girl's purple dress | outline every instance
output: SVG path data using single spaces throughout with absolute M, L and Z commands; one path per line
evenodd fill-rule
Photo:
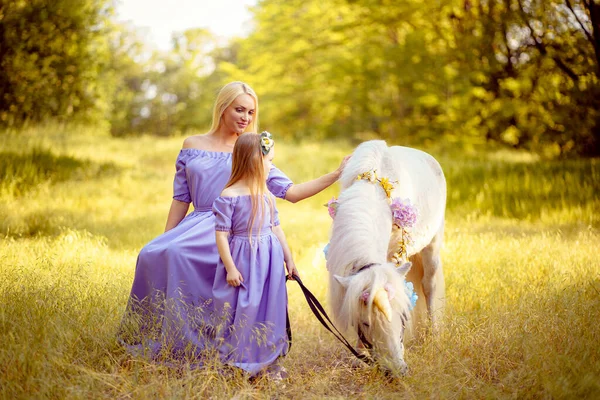
M 232 258 L 244 281 L 239 287 L 233 287 L 227 284 L 226 277 L 227 273 L 221 259 L 217 267 L 213 290 L 215 306 L 215 314 L 221 313 L 223 322 L 217 330 L 217 343 L 222 362 L 242 369 L 253 375 L 275 363 L 278 357 L 286 354 L 288 350 L 287 323 L 287 307 L 286 276 L 283 251 L 280 242 L 272 231 L 272 227 L 279 225 L 277 210 L 273 205 L 273 221 L 265 194 L 263 218 L 255 221 L 251 237 L 248 231 L 252 208 L 250 196 L 224 197 L 217 198 L 213 207 L 216 217 L 216 230 L 229 232 L 229 242 Z
M 230 176 L 232 154 L 225 152 L 215 152 L 188 148 L 181 150 L 177 159 L 173 198 L 183 202 L 193 202 L 194 209 L 174 228 L 152 240 L 141 251 L 138 257 L 133 285 L 119 334 L 120 341 L 133 353 L 153 357 L 160 355 L 177 358 L 194 357 L 205 348 L 207 335 L 213 335 L 212 322 L 206 320 L 213 308 L 212 290 L 219 257 L 215 237 L 215 216 L 212 210 L 213 201 L 219 196 Z M 266 183 L 269 191 L 279 198 L 283 198 L 292 183 L 279 169 L 272 168 Z

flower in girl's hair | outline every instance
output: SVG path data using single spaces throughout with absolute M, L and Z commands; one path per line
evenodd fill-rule
M 260 142 L 261 148 L 261 150 L 263 154 L 264 155 L 268 154 L 274 144 L 274 141 L 271 134 L 267 131 L 263 131 L 260 135 L 261 143 Z
M 332 197 L 325 205 L 328 209 L 329 214 L 331 218 L 334 218 L 337 211 L 338 205 L 339 205 L 338 200 L 334 197 Z

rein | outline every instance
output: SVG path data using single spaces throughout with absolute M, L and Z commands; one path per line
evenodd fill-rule
M 410 235 L 406 229 L 413 226 L 414 221 L 406 222 L 402 219 L 397 218 L 396 214 L 400 211 L 403 211 L 403 217 L 407 216 L 416 219 L 416 209 L 409 204 L 407 205 L 400 201 L 391 198 L 395 185 L 399 182 L 391 181 L 386 177 L 378 177 L 375 170 L 371 170 L 357 175 L 356 180 L 364 180 L 373 183 L 378 183 L 384 191 L 388 202 L 392 210 L 392 229 L 401 229 L 402 235 L 398 244 L 400 249 L 392 256 L 392 260 L 398 268 L 407 257 L 406 243 L 411 240 Z M 327 314 L 324 308 L 311 291 L 305 286 L 297 275 L 291 276 L 299 285 L 304 295 L 311 310 L 324 327 L 334 335 L 355 357 L 369 365 L 373 365 L 375 362 L 373 358 L 368 355 L 359 353 L 335 326 Z M 366 338 L 359 324 L 357 331 L 359 339 L 363 344 L 367 350 L 373 349 L 373 345 Z M 337 199 L 334 198 L 324 205 L 327 206 L 331 217 L 334 218 L 338 205 Z M 369 263 L 358 268 L 353 274 L 356 274 L 377 264 Z M 403 314 L 402 322 L 404 328 L 407 317 Z M 291 330 L 289 330 L 289 337 L 291 342 Z
M 368 355 L 359 353 L 342 334 L 335 326 L 327 314 L 324 308 L 311 291 L 305 286 L 300 278 L 295 274 L 293 278 L 299 285 L 304 295 L 311 310 L 324 327 L 334 335 L 355 357 L 369 365 L 372 365 L 376 362 Z M 359 327 L 358 332 L 359 338 L 365 346 L 365 348 L 370 349 L 374 346 L 367 340 Z

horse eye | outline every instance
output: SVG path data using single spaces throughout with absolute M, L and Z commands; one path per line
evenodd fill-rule
M 367 328 L 371 327 L 370 326 L 370 324 L 365 322 L 361 322 L 363 323 L 361 324 Z

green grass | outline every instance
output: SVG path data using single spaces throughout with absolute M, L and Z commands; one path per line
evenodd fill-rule
M 456 151 L 438 146 L 429 150 L 439 159 L 445 171 L 449 189 L 446 237 L 443 257 L 447 289 L 446 329 L 438 336 L 410 345 L 405 354 L 411 373 L 392 382 L 370 367 L 353 368 L 350 356 L 313 317 L 295 283 L 288 283 L 294 344 L 285 364 L 292 377 L 283 387 L 264 381 L 253 386 L 240 376 L 224 377 L 214 368 L 193 371 L 184 365 L 172 369 L 130 357 L 116 344 L 115 335 L 126 304 L 133 277 L 137 253 L 145 243 L 162 232 L 170 202 L 174 162 L 183 138 L 159 139 L 155 138 L 115 139 L 90 130 L 49 127 L 4 135 L 0 150 L 0 398 L 348 398 L 600 398 L 600 264 L 598 260 L 600 211 L 600 165 L 598 160 L 541 161 L 525 153 Z M 336 185 L 299 204 L 278 203 L 282 222 L 305 282 L 321 300 L 326 300 L 326 273 L 321 249 L 327 241 L 331 221 L 323 204 L 338 191 Z M 334 169 L 351 147 L 345 143 L 287 144 L 279 141 L 275 163 L 298 183 Z

